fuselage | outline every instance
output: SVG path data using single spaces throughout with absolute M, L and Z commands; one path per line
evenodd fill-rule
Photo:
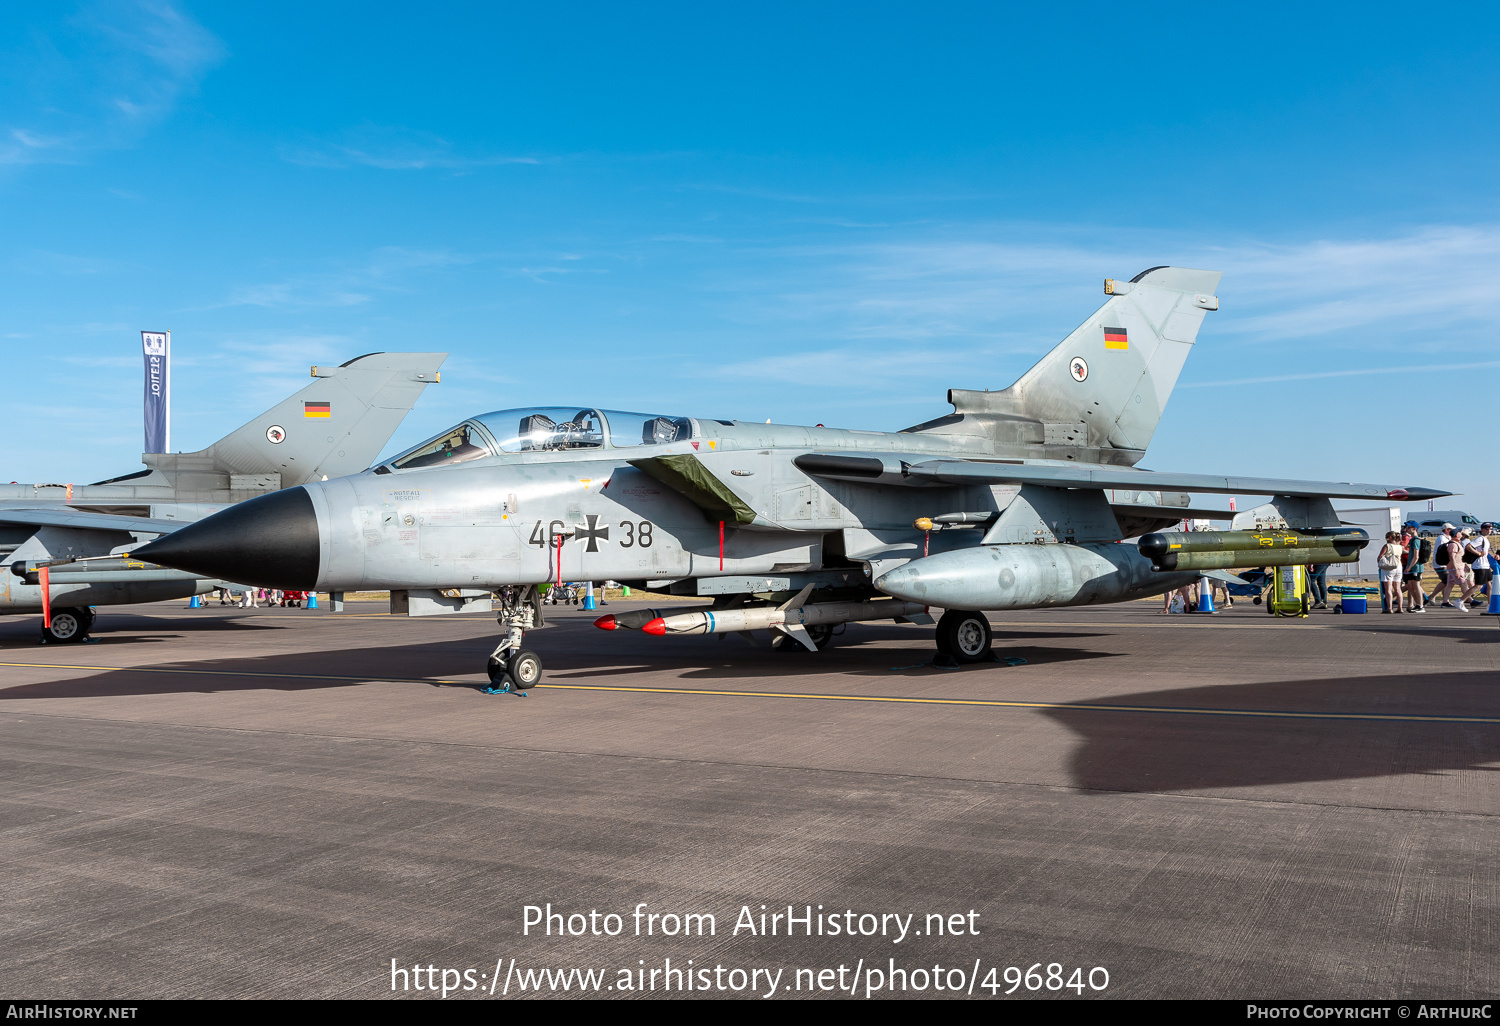
M 691 437 L 660 445 L 629 445 L 488 455 L 456 465 L 403 469 L 392 463 L 349 477 L 306 485 L 318 523 L 316 588 L 329 590 L 477 588 L 571 580 L 677 581 L 682 579 L 784 574 L 858 566 L 872 593 L 878 576 L 911 560 L 975 547 L 984 533 L 977 527 L 927 532 L 914 528 L 914 520 L 960 510 L 999 514 L 1021 490 L 1012 484 L 932 489 L 832 480 L 803 473 L 792 459 L 809 452 L 910 454 L 912 463 L 943 456 L 992 457 L 994 448 L 984 436 L 869 431 L 693 420 Z M 1118 546 L 1118 529 L 1111 537 L 1084 539 L 1070 549 L 1108 546 L 1108 558 L 1063 559 L 1065 570 L 1026 592 L 1028 606 L 1107 601 L 1159 592 L 1187 581 L 1155 573 L 1131 546 Z M 712 467 L 755 516 L 749 523 L 709 512 L 631 463 L 687 454 Z

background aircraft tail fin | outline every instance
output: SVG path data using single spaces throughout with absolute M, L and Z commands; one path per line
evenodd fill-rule
M 280 481 L 270 487 L 287 487 L 358 472 L 371 464 L 429 384 L 436 382 L 447 353 L 377 353 L 361 356 L 336 367 L 314 366 L 312 383 L 198 453 L 142 455 L 145 464 L 179 475 L 197 470 L 240 476 L 279 475 Z
M 1129 282 L 1106 281 L 1106 303 L 1006 390 L 989 392 L 954 389 L 947 394 L 956 414 L 911 429 L 942 432 L 985 431 L 1005 448 L 1043 449 L 1037 456 L 1133 465 L 1145 452 L 1207 311 L 1218 309 L 1215 293 L 1222 272 L 1163 266 L 1144 271 Z

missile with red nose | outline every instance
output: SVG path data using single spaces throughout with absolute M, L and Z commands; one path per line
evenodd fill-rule
M 619 629 L 639 630 L 652 621 L 661 618 L 678 615 L 708 611 L 712 606 L 691 606 L 672 609 L 638 609 L 616 614 L 607 614 L 596 619 L 593 625 L 600 629 L 612 631 Z
M 890 599 L 803 604 L 811 590 L 810 586 L 784 605 L 705 610 L 677 613 L 655 619 L 642 626 L 643 632 L 656 635 L 690 635 L 736 633 L 767 628 L 784 637 L 791 637 L 810 650 L 817 650 L 806 631 L 806 627 L 861 621 L 904 618 L 924 614 L 925 605 Z

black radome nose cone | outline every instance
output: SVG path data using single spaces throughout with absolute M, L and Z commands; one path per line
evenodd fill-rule
M 299 486 L 247 500 L 131 551 L 134 558 L 234 583 L 288 590 L 311 590 L 316 584 L 320 567 L 318 520 L 308 491 Z

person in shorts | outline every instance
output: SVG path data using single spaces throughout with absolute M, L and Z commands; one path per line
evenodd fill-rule
M 1378 569 L 1382 596 L 1385 613 L 1401 613 L 1402 550 L 1401 537 L 1397 532 L 1391 531 L 1386 534 L 1385 543 L 1377 558 L 1376 564 Z
M 1456 607 L 1462 609 L 1466 609 L 1464 596 L 1468 594 L 1473 584 L 1472 562 L 1475 557 L 1470 552 L 1470 544 L 1477 535 L 1477 531 L 1465 528 L 1459 531 L 1456 537 L 1459 549 L 1455 555 L 1459 578 L 1456 587 Z
M 1409 612 L 1424 612 L 1424 595 L 1421 585 L 1423 566 L 1421 559 L 1421 540 L 1418 534 L 1418 524 L 1414 521 L 1409 521 L 1404 524 L 1401 534 L 1404 554 L 1403 559 L 1403 589 L 1405 593 L 1405 609 Z
M 1462 608 L 1462 596 L 1470 583 L 1464 558 L 1468 537 L 1468 531 L 1464 529 L 1456 529 L 1451 535 L 1446 547 L 1447 557 L 1447 570 L 1443 590 L 1443 608 L 1455 608 L 1455 603 L 1450 600 L 1450 588 L 1458 600 L 1458 606 Z
M 1440 599 L 1447 602 L 1448 576 L 1448 564 L 1454 526 L 1450 523 L 1444 523 L 1440 534 L 1432 538 L 1433 552 L 1433 566 L 1438 585 L 1432 594 L 1426 598 L 1425 604 L 1440 604 Z
M 1492 525 L 1487 522 L 1481 525 L 1478 535 L 1469 539 L 1465 547 L 1465 558 L 1467 562 L 1471 554 L 1473 558 L 1469 565 L 1469 571 L 1473 577 L 1473 582 L 1462 595 L 1459 604 L 1469 603 L 1469 608 L 1479 608 L 1480 604 L 1474 597 L 1482 590 L 1487 591 L 1493 580 L 1493 572 L 1490 568 L 1490 556 L 1493 550 L 1491 539 Z

